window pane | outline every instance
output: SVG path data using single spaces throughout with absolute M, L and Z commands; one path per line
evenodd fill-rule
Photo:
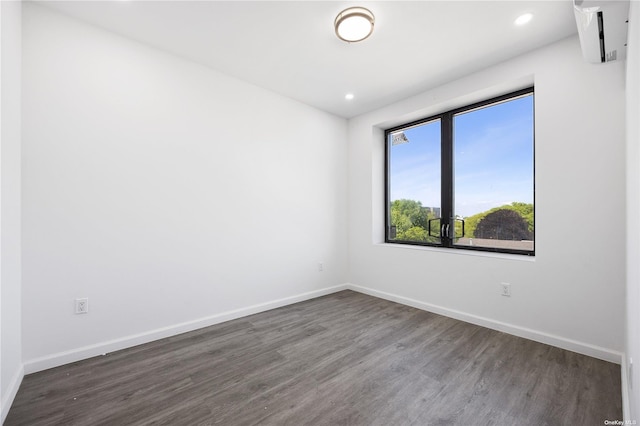
M 533 94 L 454 115 L 454 216 L 465 221 L 465 236 L 454 240 L 455 245 L 530 251 L 534 250 L 534 151 Z M 461 220 L 456 222 L 456 236 L 461 236 Z
M 423 243 L 440 243 L 441 182 L 441 126 L 440 119 L 389 133 L 387 142 L 388 146 L 389 186 L 389 221 L 388 240 L 408 241 Z M 431 232 L 433 236 L 429 236 L 429 223 L 431 223 Z

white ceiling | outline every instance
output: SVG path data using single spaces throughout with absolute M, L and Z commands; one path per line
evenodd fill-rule
M 219 71 L 340 116 L 349 118 L 391 103 L 576 33 L 571 1 L 388 1 L 377 2 L 313 1 L 175 1 L 42 1 L 48 7 L 136 40 L 206 65 Z M 334 35 L 333 20 L 342 9 L 355 5 L 367 7 L 374 13 L 376 20 L 374 34 L 364 42 L 349 44 L 341 41 Z M 516 27 L 512 22 L 524 12 L 534 13 L 534 19 L 525 27 Z M 350 91 L 356 98 L 348 102 L 344 97 Z

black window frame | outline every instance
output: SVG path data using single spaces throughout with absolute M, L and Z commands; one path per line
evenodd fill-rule
M 526 88 L 494 97 L 441 113 L 393 127 L 384 130 L 385 158 L 385 198 L 385 243 L 434 247 L 449 249 L 477 251 L 535 256 L 536 211 L 535 168 L 535 94 L 534 85 Z M 389 161 L 390 157 L 390 148 L 389 135 L 400 130 L 428 123 L 440 119 L 441 133 L 441 207 L 440 218 L 449 218 L 448 223 L 449 227 L 455 226 L 454 209 L 454 160 L 453 119 L 455 115 L 492 105 L 505 102 L 528 95 L 533 95 L 533 159 L 533 227 L 533 250 L 525 250 L 495 247 L 469 246 L 454 244 L 455 237 L 440 235 L 440 243 L 436 243 L 390 239 L 391 230 L 390 169 Z

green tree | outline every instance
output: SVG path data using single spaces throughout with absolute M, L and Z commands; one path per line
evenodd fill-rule
M 531 232 L 528 231 L 528 225 L 525 219 L 517 211 L 509 209 L 500 209 L 486 215 L 484 218 L 479 221 L 475 230 L 475 234 L 476 238 L 519 241 L 520 240 L 532 240 Z
M 528 230 L 532 233 L 534 229 L 534 208 L 533 204 L 520 202 L 514 202 L 509 206 L 505 206 L 506 209 L 515 211 L 520 214 L 525 221 L 527 222 L 528 226 Z
M 425 228 L 414 226 L 405 231 L 400 239 L 404 240 L 413 241 L 422 241 L 424 242 L 429 241 L 428 231 Z
M 520 202 L 513 202 L 513 203 L 488 210 L 469 217 L 465 219 L 465 229 L 466 237 L 473 238 L 477 238 L 475 233 L 478 223 L 489 214 L 501 210 L 509 210 L 517 212 L 527 223 L 528 231 L 533 235 L 534 227 L 534 211 L 533 204 Z
M 422 206 L 421 202 L 407 199 L 394 200 L 391 204 L 391 225 L 395 227 L 396 235 L 395 239 L 399 240 L 423 242 L 435 241 L 438 238 L 428 237 L 428 220 L 435 218 L 430 208 Z

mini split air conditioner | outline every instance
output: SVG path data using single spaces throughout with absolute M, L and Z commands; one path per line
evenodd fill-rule
M 629 4 L 629 0 L 574 0 L 574 11 L 583 55 L 586 61 L 594 63 L 601 63 L 626 59 Z

